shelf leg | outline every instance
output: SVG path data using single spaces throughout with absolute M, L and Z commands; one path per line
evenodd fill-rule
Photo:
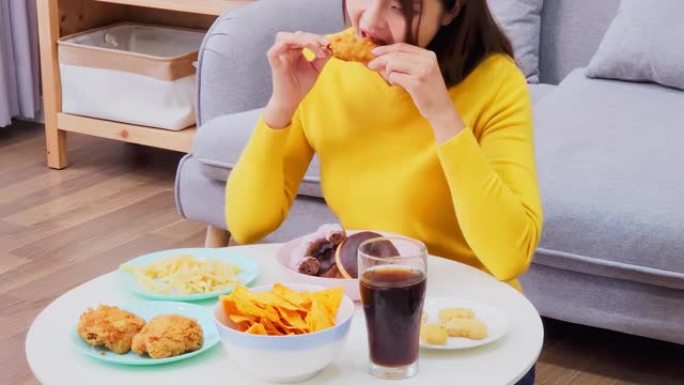
M 61 109 L 61 94 L 59 68 L 57 54 L 57 40 L 60 36 L 59 2 L 55 0 L 37 0 L 37 10 L 43 92 L 43 107 L 45 120 L 46 147 L 48 168 L 61 169 L 68 166 L 66 132 L 58 129 L 57 124 L 57 114 Z

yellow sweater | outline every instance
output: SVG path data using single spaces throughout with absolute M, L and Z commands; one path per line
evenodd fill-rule
M 467 128 L 441 145 L 436 144 L 431 126 L 420 114 L 408 93 L 399 87 L 391 87 L 376 73 L 359 64 L 331 59 L 310 92 L 301 103 L 289 127 L 281 130 L 270 129 L 261 118 L 228 181 L 226 191 L 226 220 L 233 237 L 240 243 L 252 243 L 273 231 L 284 221 L 314 152 L 319 156 L 322 192 L 328 205 L 346 229 L 373 229 L 401 234 L 424 241 L 430 253 L 462 262 L 487 271 L 500 280 L 512 281 L 527 269 L 539 240 L 542 227 L 542 213 L 534 162 L 531 105 L 526 80 L 511 58 L 495 54 L 486 59 L 463 81 L 448 91 Z

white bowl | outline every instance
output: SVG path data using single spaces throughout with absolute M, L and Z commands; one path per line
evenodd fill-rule
M 215 323 L 222 341 L 231 358 L 238 366 L 258 379 L 274 382 L 298 382 L 314 376 L 326 367 L 337 358 L 342 349 L 350 327 L 355 308 L 354 304 L 350 298 L 343 296 L 338 312 L 335 326 L 314 333 L 286 336 L 268 336 L 247 334 L 231 328 L 223 324 L 226 318 L 219 300 L 214 309 Z M 322 290 L 326 287 L 285 283 L 284 285 L 296 291 L 308 290 L 313 291 Z M 269 291 L 273 287 L 269 285 L 250 288 L 251 292 Z

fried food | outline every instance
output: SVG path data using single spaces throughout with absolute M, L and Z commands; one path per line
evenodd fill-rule
M 181 315 L 172 314 L 168 315 L 162 315 L 155 317 L 146 324 L 138 334 L 133 337 L 132 345 L 132 349 L 135 353 L 142 354 L 148 354 L 151 358 L 156 359 L 175 356 L 200 349 L 203 343 L 203 332 L 201 326 L 193 319 Z
M 463 337 L 471 339 L 484 339 L 487 335 L 487 327 L 485 323 L 476 318 L 469 319 L 463 318 L 454 318 L 443 324 L 449 336 L 454 337 Z
M 334 57 L 346 61 L 352 61 L 365 63 L 371 61 L 374 57 L 371 51 L 377 46 L 370 38 L 360 38 L 354 29 L 347 29 L 348 30 L 329 36 L 330 46 Z
M 312 333 L 329 328 L 335 325 L 337 314 L 343 298 L 343 288 L 326 289 L 314 292 L 305 291 L 297 292 L 281 284 L 275 283 L 270 291 L 253 293 L 243 286 L 237 286 L 231 294 L 219 297 L 225 314 L 224 324 L 232 328 L 249 334 L 272 335 L 288 335 Z
M 458 307 L 454 307 L 450 308 L 446 308 L 440 309 L 439 314 L 439 322 L 443 324 L 455 318 L 472 319 L 476 317 L 475 313 L 471 309 Z
M 472 309 L 461 307 L 440 308 L 438 315 L 439 323 L 426 323 L 426 317 L 424 312 L 421 329 L 421 341 L 427 344 L 438 345 L 444 345 L 447 341 L 447 337 L 460 337 L 478 340 L 486 338 L 488 334 L 488 330 L 487 326 L 476 314 Z
M 239 267 L 220 260 L 199 259 L 189 255 L 181 255 L 167 257 L 143 267 L 134 266 L 125 264 L 120 267 L 123 271 L 133 274 L 139 282 L 145 286 L 150 292 L 161 294 L 178 294 L 187 295 L 212 292 L 226 288 L 238 282 Z
M 335 258 L 338 269 L 344 278 L 358 278 L 358 251 L 361 244 L 371 239 L 383 237 L 381 234 L 371 231 L 362 231 L 349 236 L 337 248 L 335 254 Z M 400 254 L 394 245 L 390 240 L 377 241 L 375 252 L 374 251 L 373 257 L 392 257 Z
M 120 354 L 125 354 L 130 350 L 133 338 L 145 325 L 144 319 L 130 312 L 126 311 L 114 306 L 101 305 L 94 309 L 91 308 L 87 310 L 80 316 L 77 328 L 78 333 L 84 341 L 93 346 L 103 346 L 115 353 Z
M 442 325 L 438 323 L 432 323 L 428 324 L 424 324 L 421 328 L 420 333 L 420 337 L 423 342 L 428 344 L 437 345 L 445 345 L 447 341 L 448 335 L 446 328 Z
M 304 236 L 298 245 L 292 250 L 291 255 L 290 267 L 301 274 L 326 277 L 331 278 L 341 278 L 335 262 L 334 253 L 339 244 L 343 242 L 346 238 L 346 231 L 338 224 L 324 224 L 318 228 L 316 232 Z

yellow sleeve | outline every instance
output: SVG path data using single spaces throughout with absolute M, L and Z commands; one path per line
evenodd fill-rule
M 298 111 L 289 126 L 278 130 L 268 127 L 261 116 L 255 129 L 238 162 L 232 171 L 227 182 L 225 213 L 228 229 L 235 240 L 242 244 L 252 243 L 264 237 L 279 227 L 286 217 L 298 190 L 299 185 L 305 174 L 314 152 L 304 134 Z
M 485 115 L 486 119 L 478 136 L 469 127 L 437 147 L 437 152 L 449 186 L 457 218 L 466 241 L 488 271 L 500 280 L 509 281 L 522 274 L 528 267 L 540 238 L 542 229 L 542 210 L 538 187 L 534 157 L 531 104 L 528 88 L 522 74 L 510 72 L 500 78 L 502 84 Z

